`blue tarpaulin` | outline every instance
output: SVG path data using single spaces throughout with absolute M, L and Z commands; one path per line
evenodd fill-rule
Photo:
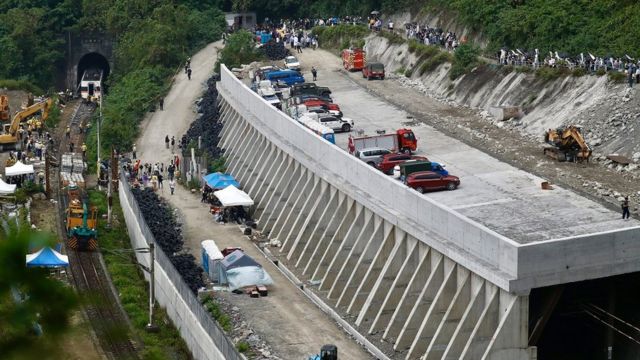
M 240 185 L 231 174 L 225 174 L 218 172 L 203 176 L 203 180 L 207 183 L 208 186 L 214 189 L 223 189 L 231 185 L 232 185 L 238 188 L 240 187 Z
M 50 247 L 46 247 L 35 253 L 26 255 L 26 263 L 27 267 L 60 267 L 69 266 L 68 257 L 57 252 Z

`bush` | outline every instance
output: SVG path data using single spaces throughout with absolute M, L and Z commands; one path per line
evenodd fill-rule
M 606 74 L 606 70 L 604 68 L 600 68 L 596 71 L 596 75 L 599 76 L 604 76 Z
M 409 68 L 404 72 L 404 76 L 408 78 L 411 78 L 413 74 L 414 69 L 415 68 L 411 67 Z
M 399 75 L 404 75 L 406 71 L 406 68 L 402 66 L 403 67 L 398 68 L 393 72 Z
M 608 73 L 609 79 L 610 81 L 618 83 L 622 83 L 626 81 L 627 77 L 627 76 L 624 72 L 618 71 L 609 71 Z
M 453 58 L 453 65 L 450 71 L 449 78 L 453 80 L 466 73 L 479 64 L 478 57 L 480 53 L 480 49 L 470 44 L 462 44 L 455 50 Z
M 336 48 L 343 49 L 351 47 L 360 47 L 364 46 L 364 39 L 370 32 L 367 26 L 361 25 L 342 24 L 335 26 L 320 26 L 312 28 L 312 33 L 318 36 L 320 46 L 326 48 Z
M 216 72 L 219 72 L 220 64 L 225 64 L 229 69 L 260 60 L 262 58 L 262 54 L 255 48 L 255 40 L 252 34 L 245 30 L 241 30 L 230 35 L 226 42 L 225 46 L 221 52 L 217 62 L 216 63 Z
M 578 68 L 574 68 L 571 74 L 575 77 L 581 77 L 587 74 L 587 70 L 586 69 L 581 67 L 576 67 Z
M 435 70 L 438 66 L 446 62 L 452 62 L 452 57 L 449 53 L 445 52 L 441 52 L 436 55 L 430 58 L 421 64 L 420 69 L 420 75 L 422 75 L 426 72 Z
M 0 79 L 0 88 L 4 88 L 8 90 L 22 90 L 28 92 L 30 92 L 35 95 L 40 95 L 44 93 L 42 89 L 30 82 L 26 80 L 2 79 Z
M 563 77 L 570 75 L 570 69 L 563 67 L 554 67 L 556 68 L 548 67 L 542 67 L 537 69 L 535 75 L 539 78 L 546 81 L 554 80 Z
M 246 352 L 250 349 L 250 345 L 246 342 L 245 341 L 241 341 L 236 344 L 236 346 L 237 350 L 241 353 L 245 353 Z
M 386 31 L 381 31 L 377 33 L 380 36 L 387 39 L 389 42 L 389 44 L 401 44 L 405 42 L 406 40 L 400 35 L 394 32 Z
M 530 73 L 533 71 L 531 67 L 527 66 L 517 66 L 513 69 L 518 73 Z

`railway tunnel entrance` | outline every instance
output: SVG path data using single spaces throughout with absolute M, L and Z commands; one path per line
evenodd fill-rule
M 538 358 L 542 360 L 603 360 L 614 359 L 635 360 L 640 359 L 640 310 L 637 305 L 640 294 L 640 273 L 628 274 L 549 287 L 534 289 L 530 293 L 529 322 L 529 345 L 538 347 Z
M 102 55 L 96 52 L 92 52 L 81 57 L 77 65 L 76 90 L 83 94 L 83 98 L 85 93 L 89 93 L 89 96 L 94 96 L 94 93 L 106 93 L 107 89 L 105 83 L 111 69 L 108 60 Z

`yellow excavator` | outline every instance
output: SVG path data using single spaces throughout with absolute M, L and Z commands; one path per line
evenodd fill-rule
M 50 109 L 53 103 L 53 99 L 49 98 L 41 102 L 36 103 L 16 113 L 10 123 L 3 125 L 3 132 L 0 136 L 0 152 L 11 148 L 20 147 L 19 136 L 19 128 L 21 123 L 41 111 L 42 111 L 41 121 L 44 123 L 48 117 Z
M 592 151 L 582 135 L 580 126 L 572 125 L 563 128 L 552 129 L 546 130 L 544 139 L 546 143 L 552 145 L 544 148 L 544 154 L 559 161 L 570 161 L 577 162 L 588 161 L 592 153 Z

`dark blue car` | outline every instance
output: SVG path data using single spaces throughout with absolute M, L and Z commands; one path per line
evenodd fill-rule
M 265 74 L 265 80 L 269 80 L 273 83 L 279 82 L 284 83 L 289 86 L 299 83 L 305 83 L 304 77 L 297 71 L 293 70 L 279 70 L 277 71 L 272 71 Z

